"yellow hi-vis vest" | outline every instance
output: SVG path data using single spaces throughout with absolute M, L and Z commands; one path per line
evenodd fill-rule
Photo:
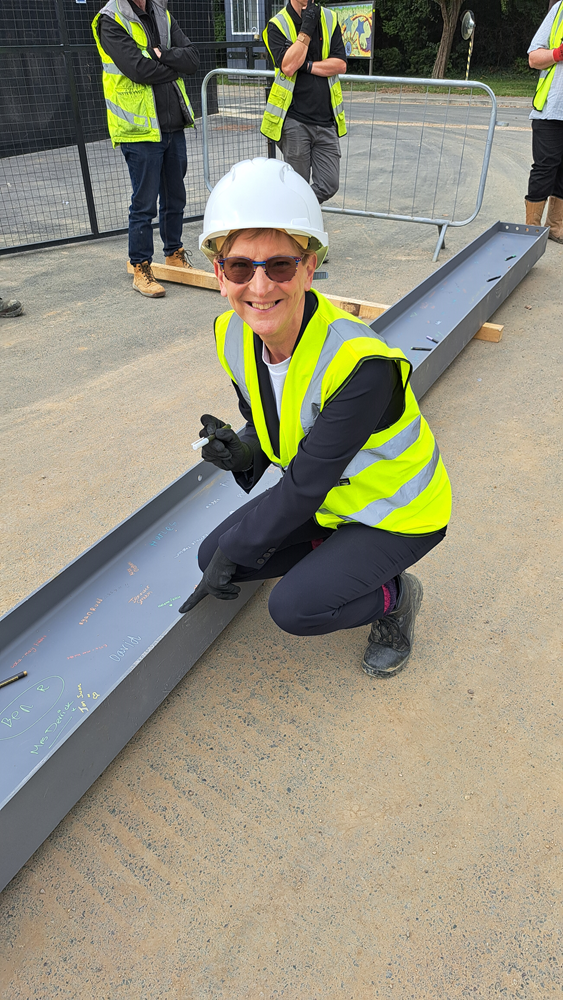
M 400 350 L 388 347 L 362 321 L 335 307 L 321 294 L 315 291 L 318 307 L 293 352 L 284 385 L 281 403 L 279 456 L 275 454 L 269 437 L 259 386 L 253 330 L 232 310 L 218 317 L 215 323 L 215 337 L 219 360 L 250 406 L 253 421 L 262 449 L 272 463 L 285 469 L 296 455 L 299 443 L 309 432 L 318 416 L 365 360 L 375 358 L 389 360 L 399 368 L 405 393 L 405 407 L 400 419 L 387 428 L 373 433 L 345 469 L 338 484 L 330 490 L 316 516 L 317 523 L 333 529 L 345 522 L 359 522 L 395 533 L 426 534 L 444 528 L 451 514 L 451 492 L 449 480 L 434 438 L 408 383 L 412 367 Z
M 271 89 L 261 125 L 261 133 L 275 141 L 279 140 L 286 115 L 292 100 L 297 73 L 290 77 L 286 75 L 276 66 L 274 82 Z M 331 103 L 339 137 L 346 135 L 346 127 L 341 86 L 339 76 L 326 78 L 329 86 Z M 331 40 L 338 22 L 336 13 L 328 8 L 321 7 L 322 40 L 322 60 L 329 58 Z M 297 33 L 293 20 L 284 8 L 267 22 L 276 25 L 292 44 L 297 40 Z M 263 39 L 274 62 L 269 46 L 266 27 L 263 33 Z
M 554 63 L 554 65 L 545 70 L 541 71 L 532 104 L 535 110 L 541 111 L 545 105 L 558 63 Z M 563 41 L 563 3 L 561 3 L 558 12 L 555 16 L 552 26 L 549 39 L 549 49 L 553 49 L 559 47 Z
M 161 140 L 161 131 L 157 116 L 153 89 L 151 85 L 135 83 L 123 74 L 102 47 L 97 28 L 98 19 L 103 15 L 109 16 L 124 28 L 137 44 L 146 58 L 151 58 L 147 50 L 148 40 L 142 23 L 126 0 L 110 0 L 95 17 L 92 23 L 92 29 L 103 67 L 103 88 L 106 106 L 109 132 L 114 149 L 121 142 L 152 141 L 157 142 Z M 152 8 L 157 27 L 161 49 L 170 48 L 170 30 L 171 20 L 169 12 L 158 3 L 154 3 Z M 194 114 L 182 79 L 177 79 L 174 83 L 189 127 L 194 127 Z

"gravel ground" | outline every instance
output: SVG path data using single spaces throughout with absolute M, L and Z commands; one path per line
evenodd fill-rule
M 375 682 L 360 670 L 366 628 L 308 640 L 283 634 L 267 616 L 268 584 L 253 598 L 0 896 L 0 995 L 3 999 L 182 1000 L 423 998 L 512 997 L 524 1000 L 561 994 L 562 882 L 560 514 L 562 248 L 550 241 L 545 255 L 493 318 L 506 326 L 501 344 L 472 342 L 424 398 L 422 408 L 437 436 L 454 487 L 454 513 L 447 539 L 416 568 L 426 588 L 411 665 L 394 680 Z M 237 423 L 234 395 L 214 355 L 210 323 L 224 305 L 216 293 L 169 285 L 165 300 L 150 301 L 132 292 L 125 270 L 126 242 L 118 239 L 0 259 L 0 293 L 22 297 L 27 314 L 0 327 L 4 357 L 2 606 L 6 610 L 182 472 L 194 458 L 190 447 L 205 409 Z M 325 290 L 390 303 L 430 273 L 434 232 L 408 225 L 330 216 L 331 262 Z M 474 225 L 451 234 L 442 261 L 497 219 L 519 221 L 529 164 L 529 134 L 507 130 L 497 134 L 484 208 Z M 186 244 L 194 246 L 198 226 L 186 230 Z

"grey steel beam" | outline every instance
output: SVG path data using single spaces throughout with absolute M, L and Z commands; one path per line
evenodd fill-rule
M 419 400 L 463 349 L 483 324 L 487 322 L 545 251 L 549 229 L 499 221 L 448 261 L 370 324 L 371 328 L 391 346 L 400 348 L 413 365 L 411 384 Z
M 203 653 L 257 588 L 257 584 L 244 584 L 240 597 L 232 602 L 203 601 L 190 615 L 179 619 L 176 608 L 200 579 L 196 556 L 199 543 L 219 522 L 248 499 L 231 477 L 202 462 L 145 505 L 0 620 L 0 680 L 27 669 L 28 677 L 0 689 L 0 813 L 3 849 L 0 855 L 0 889 L 4 887 Z M 399 346 L 413 363 L 412 385 L 420 398 L 510 293 L 545 250 L 548 229 L 497 223 L 371 324 L 375 332 L 393 346 Z M 259 493 L 276 483 L 279 473 L 271 467 L 253 493 Z

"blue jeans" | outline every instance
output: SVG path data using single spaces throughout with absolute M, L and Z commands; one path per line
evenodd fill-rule
M 184 130 L 178 131 L 163 133 L 161 142 L 143 142 L 122 143 L 121 148 L 129 170 L 133 190 L 129 214 L 129 259 L 133 265 L 152 260 L 154 248 L 152 222 L 157 213 L 157 196 L 159 200 L 159 227 L 166 257 L 182 246 L 183 213 L 186 201 L 184 178 L 187 168 L 187 156 Z

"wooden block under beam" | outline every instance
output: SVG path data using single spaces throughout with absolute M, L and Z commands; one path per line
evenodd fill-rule
M 155 278 L 160 281 L 169 281 L 219 291 L 219 284 L 214 274 L 210 272 L 195 268 L 185 269 L 159 263 L 153 263 L 152 268 Z M 332 295 L 324 295 L 335 306 L 363 319 L 375 319 L 388 309 L 388 305 L 362 300 Z M 474 336 L 474 339 L 498 343 L 502 338 L 503 325 L 485 323 Z M 128 261 L 127 267 L 128 273 L 133 273 L 133 267 Z
M 336 306 L 360 318 L 373 319 L 379 316 L 389 308 L 387 305 L 366 301 L 331 295 L 324 296 Z M 477 332 L 474 336 L 474 339 L 497 343 L 502 339 L 503 325 L 491 323 L 485 323 Z
M 180 268 L 169 265 L 153 262 L 152 269 L 154 276 L 157 281 L 170 281 L 219 291 L 219 284 L 215 275 L 211 272 L 195 268 Z M 130 262 L 127 263 L 127 271 L 132 274 L 134 270 Z
M 474 336 L 475 339 L 497 343 L 502 339 L 502 333 L 505 326 L 491 323 L 485 323 Z

